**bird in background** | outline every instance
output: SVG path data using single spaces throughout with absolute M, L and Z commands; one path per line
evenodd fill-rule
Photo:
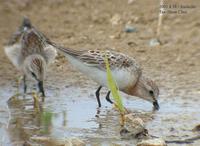
M 158 100 L 157 99 L 159 95 L 159 89 L 155 82 L 150 79 L 142 74 L 142 71 L 140 66 L 135 59 L 132 58 L 124 54 L 117 52 L 109 50 L 104 51 L 100 50 L 75 50 L 67 48 L 53 44 L 58 50 L 60 52 L 65 55 L 71 64 L 75 67 L 81 72 L 98 83 L 100 85 L 96 91 L 96 96 L 99 108 L 100 107 L 101 107 L 100 95 L 100 91 L 102 87 L 108 87 L 107 84 L 107 80 L 105 60 L 105 55 L 107 56 L 110 67 L 113 77 L 115 80 L 119 90 L 129 95 L 139 97 L 152 103 L 154 107 L 154 109 L 158 110 L 159 108 Z M 113 103 L 110 98 L 110 92 L 109 90 L 106 96 L 106 100 L 112 104 Z
M 46 74 L 46 72 L 48 65 L 54 61 L 57 54 L 57 52 L 55 48 L 51 45 L 49 40 L 45 35 L 40 32 L 33 26 L 28 18 L 24 17 L 23 21 L 21 25 L 18 29 L 11 37 L 8 43 L 5 47 L 4 49 L 6 54 L 8 58 L 12 63 L 23 75 L 24 88 L 24 92 L 25 94 L 27 90 L 27 86 L 26 82 L 27 78 L 37 81 L 39 90 L 43 97 L 45 97 L 44 85 L 43 84 Z

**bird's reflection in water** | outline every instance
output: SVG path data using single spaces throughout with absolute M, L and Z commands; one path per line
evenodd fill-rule
M 33 98 L 20 99 L 22 98 L 13 98 L 8 101 L 8 105 L 11 113 L 11 118 L 9 122 L 8 131 L 10 137 L 10 141 L 11 141 L 13 145 L 25 145 L 34 143 L 31 139 L 32 136 L 36 136 L 47 135 L 47 136 L 51 133 L 53 113 L 47 110 L 48 109 L 43 109 L 42 104 L 41 102 L 36 102 L 31 99 Z

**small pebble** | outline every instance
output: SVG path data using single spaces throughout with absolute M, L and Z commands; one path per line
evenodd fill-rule
M 126 28 L 123 30 L 127 33 L 137 32 L 137 29 L 134 27 L 128 25 L 124 27 Z
M 108 36 L 112 39 L 120 39 L 121 35 L 122 34 L 118 33 L 114 35 L 113 35 Z
M 111 23 L 114 27 L 114 25 L 118 25 L 119 24 L 121 20 L 121 16 L 119 14 L 115 14 L 110 20 Z
M 135 137 L 135 138 L 139 135 L 143 133 L 146 133 L 147 129 L 146 131 L 144 123 L 142 119 L 137 117 L 134 117 L 133 114 L 127 114 L 129 115 L 125 115 L 125 120 L 124 127 L 120 132 L 120 134 L 122 138 L 126 138 L 126 139 Z
M 131 114 L 127 114 L 129 115 L 125 115 L 125 126 L 124 126 L 128 131 L 133 132 L 137 134 L 143 131 L 144 131 L 145 127 L 143 120 L 141 118 L 135 117 Z
M 31 137 L 31 140 L 39 142 L 50 143 L 54 144 L 56 146 L 86 146 L 85 142 L 80 139 L 75 137 L 73 138 L 69 138 L 57 139 L 49 137 L 39 137 L 33 136 L 35 137 Z
M 136 1 L 134 0 L 128 0 L 128 4 L 131 4 Z
M 164 140 L 160 138 L 155 138 L 157 139 L 153 139 L 143 140 L 136 145 L 138 146 L 167 146 L 167 145 Z
M 81 139 L 77 138 L 71 138 L 71 142 L 73 146 L 86 146 L 86 145 Z
M 155 39 L 151 39 L 149 43 L 149 46 L 154 47 L 152 46 L 157 46 L 161 45 L 160 41 L 158 39 L 154 38 Z
M 200 124 L 198 125 L 196 125 L 193 129 L 193 131 L 198 132 L 196 131 L 200 132 Z

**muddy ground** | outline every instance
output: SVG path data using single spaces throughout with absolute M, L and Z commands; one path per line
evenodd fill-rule
M 200 54 L 200 4 L 199 0 L 167 1 L 168 4 L 183 4 L 196 6 L 197 8 L 185 9 L 187 13 L 181 14 L 165 14 L 164 17 L 160 38 L 162 45 L 153 47 L 149 45 L 150 40 L 156 36 L 156 32 L 158 20 L 159 4 L 158 0 L 94 0 L 50 0 L 44 1 L 34 0 L 0 0 L 0 73 L 0 145 L 6 146 L 17 145 L 21 145 L 25 142 L 30 143 L 33 145 L 42 144 L 42 142 L 34 141 L 32 137 L 51 137 L 55 138 L 78 137 L 84 140 L 89 145 L 112 145 L 127 146 L 136 144 L 135 139 L 127 140 L 121 139 L 119 133 L 120 126 L 118 120 L 118 114 L 109 103 L 103 100 L 107 90 L 102 91 L 102 102 L 103 106 L 100 110 L 99 118 L 95 117 L 97 110 L 97 105 L 94 92 L 98 85 L 87 77 L 78 72 L 63 58 L 58 58 L 54 64 L 49 67 L 45 85 L 47 96 L 45 103 L 42 106 L 44 112 L 38 112 L 33 109 L 31 97 L 22 98 L 7 105 L 7 100 L 17 92 L 16 79 L 20 74 L 5 56 L 3 47 L 12 33 L 18 28 L 24 15 L 28 16 L 36 27 L 47 35 L 51 39 L 67 47 L 78 49 L 93 49 L 97 48 L 102 49 L 111 48 L 129 55 L 137 59 L 142 66 L 143 72 L 156 81 L 160 89 L 160 96 L 159 101 L 161 109 L 157 112 L 152 112 L 152 105 L 145 101 L 122 94 L 124 98 L 124 105 L 139 116 L 145 117 L 148 130 L 150 134 L 167 139 L 182 139 L 198 135 L 199 133 L 191 130 L 200 123 Z M 124 30 L 126 25 L 134 27 L 137 32 L 126 33 Z M 190 146 L 200 146 L 200 140 L 190 144 L 180 144 Z M 32 85 L 29 85 L 29 90 L 33 90 Z M 169 146 L 176 146 L 179 144 L 169 144 Z

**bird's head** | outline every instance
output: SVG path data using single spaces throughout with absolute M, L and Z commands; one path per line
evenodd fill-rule
M 154 109 L 159 110 L 159 108 L 158 99 L 157 101 L 159 94 L 159 89 L 155 82 L 150 79 L 145 77 L 142 75 L 141 75 L 138 80 L 136 84 L 130 91 L 130 93 L 131 95 L 139 97 L 152 103 L 154 107 Z
M 43 57 L 39 55 L 31 55 L 27 57 L 24 62 L 24 71 L 26 75 L 35 80 L 39 82 L 39 81 L 43 81 L 45 77 L 46 63 Z
M 42 94 L 43 98 L 45 96 L 43 84 L 45 77 L 46 67 L 46 63 L 43 57 L 39 55 L 31 55 L 27 57 L 24 62 L 24 67 L 23 69 L 26 76 L 32 79 L 37 81 L 38 82 L 38 86 L 39 90 Z

